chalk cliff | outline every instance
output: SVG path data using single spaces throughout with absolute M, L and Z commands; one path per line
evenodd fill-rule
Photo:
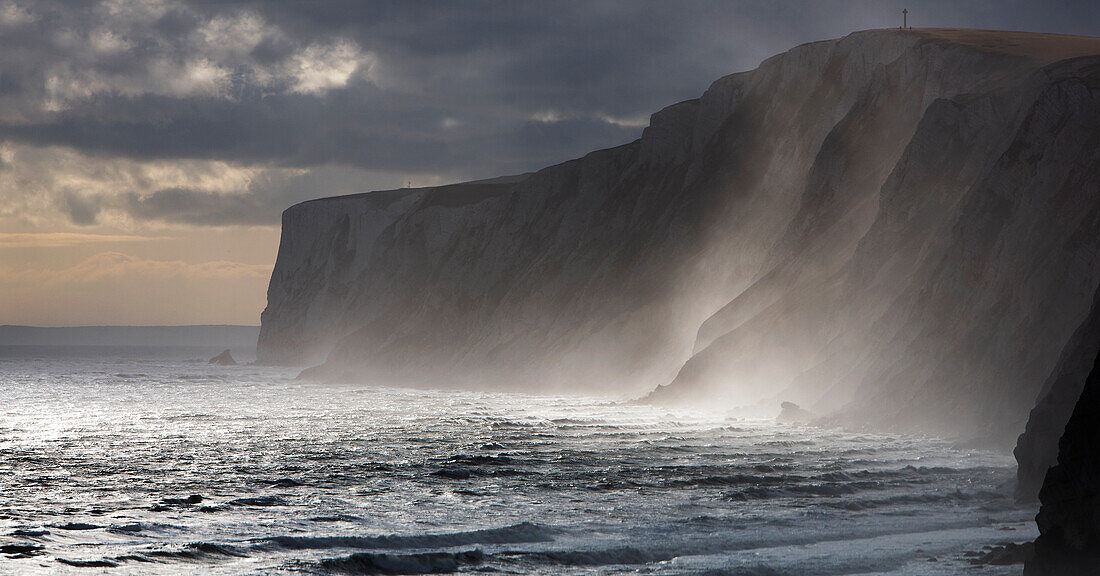
M 1100 277 L 1097 256 L 1100 227 L 1097 83 L 1100 59 L 1086 58 L 1051 64 L 1015 85 L 938 100 L 927 107 L 899 159 L 881 180 L 864 189 L 846 182 L 836 186 L 811 182 L 806 194 L 828 193 L 830 202 L 845 201 L 868 210 L 833 230 L 851 235 L 848 243 L 825 238 L 805 240 L 797 217 L 789 231 L 800 239 L 780 242 L 769 260 L 776 265 L 702 325 L 695 355 L 661 396 L 676 398 L 782 389 L 787 397 L 818 412 L 905 429 L 930 428 L 1003 443 L 1023 428 L 1027 412 L 1070 337 L 1087 313 Z M 807 198 L 802 205 L 809 221 L 821 227 L 822 211 Z M 850 167 L 840 172 L 844 178 L 855 178 Z
M 412 383 L 646 392 L 652 402 L 739 405 L 789 400 L 834 420 L 910 429 L 930 428 L 1004 444 L 1020 432 L 1042 386 L 1089 310 L 1100 279 L 1100 39 L 967 30 L 880 30 L 804 45 L 763 62 L 757 69 L 719 79 L 701 97 L 660 110 L 637 141 L 520 177 L 427 189 L 397 190 L 305 202 L 285 211 L 281 244 L 264 311 L 258 353 L 261 361 L 313 365 L 312 375 Z

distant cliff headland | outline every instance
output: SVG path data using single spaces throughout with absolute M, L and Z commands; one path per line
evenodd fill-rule
M 698 99 L 681 102 L 654 114 L 641 139 L 527 175 L 432 188 L 385 191 L 305 202 L 287 209 L 259 339 L 260 361 L 308 366 L 315 377 L 553 391 L 621 391 L 664 403 L 773 406 L 790 399 L 830 422 L 947 434 L 1000 446 L 1012 446 L 1041 393 L 1058 407 L 1040 411 L 1054 421 L 1032 429 L 1061 431 L 1096 354 L 1096 329 L 1086 325 L 1100 286 L 1100 39 L 997 31 L 924 29 L 868 31 L 800 46 L 763 62 L 757 69 L 720 78 Z M 1050 461 L 1057 452 L 1057 436 L 1033 434 L 1020 443 Z

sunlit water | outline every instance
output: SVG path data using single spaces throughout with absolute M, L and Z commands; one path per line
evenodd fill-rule
M 252 366 L 212 367 L 201 361 L 100 353 L 79 358 L 10 349 L 0 352 L 0 547 L 0 574 L 408 574 L 455 571 L 518 574 L 722 574 L 771 575 L 884 574 L 1019 574 L 1020 566 L 970 566 L 973 553 L 988 545 L 1033 539 L 1032 510 L 1015 507 L 1006 494 L 1014 471 L 1009 456 L 959 449 L 936 439 L 820 430 L 583 399 L 328 385 L 295 381 L 293 371 Z

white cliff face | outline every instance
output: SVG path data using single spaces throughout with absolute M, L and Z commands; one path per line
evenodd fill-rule
M 660 397 L 673 399 L 722 394 L 743 399 L 783 396 L 821 413 L 840 413 L 846 418 L 906 429 L 934 429 L 1004 443 L 1022 429 L 1027 411 L 1070 336 L 1087 312 L 1100 276 L 1096 258 L 1100 232 L 1092 215 L 1099 209 L 1096 142 L 1099 119 L 1094 89 L 1097 59 L 1052 65 L 1011 89 L 938 101 L 927 109 L 898 163 L 870 198 L 851 199 L 847 224 L 814 240 L 781 243 L 786 252 L 772 258 L 777 265 L 703 325 L 697 353 Z M 815 204 L 806 213 L 830 226 L 844 221 L 828 218 L 828 205 Z M 849 183 L 835 190 L 856 191 L 851 174 L 841 174 Z M 878 206 L 861 213 L 862 202 Z M 808 189 L 828 190 L 824 182 Z
M 282 364 L 309 364 L 322 362 L 338 340 L 356 327 L 354 323 L 345 322 L 341 315 L 359 295 L 351 281 L 362 273 L 366 262 L 357 256 L 371 251 L 385 229 L 413 204 L 423 192 L 394 191 L 322 200 L 297 205 L 284 212 L 279 253 L 268 291 L 268 306 L 261 317 L 262 325 L 258 348 L 258 359 L 264 362 Z
M 1097 59 L 1068 57 L 1100 53 L 1100 44 L 1077 39 L 972 31 L 886 31 L 801 46 L 764 62 L 757 70 L 721 78 L 701 97 L 655 113 L 641 140 L 540 171 L 522 180 L 370 194 L 309 202 L 288 209 L 260 341 L 260 360 L 321 365 L 313 374 L 415 383 L 643 392 L 661 384 L 652 401 L 737 405 L 792 400 L 831 417 L 912 428 L 935 426 L 968 436 L 1002 438 L 1018 433 L 1040 386 L 1086 312 L 1100 280 L 1094 212 L 1097 208 Z

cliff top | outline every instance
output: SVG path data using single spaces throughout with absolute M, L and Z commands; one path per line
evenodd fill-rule
M 502 176 L 494 178 L 434 186 L 410 188 L 402 188 L 364 192 L 335 196 L 323 197 L 300 202 L 297 206 L 322 202 L 345 201 L 369 198 L 381 204 L 386 204 L 412 193 L 437 193 L 433 199 L 436 204 L 454 206 L 477 202 L 483 199 L 503 193 L 514 185 L 527 179 L 532 173 Z
M 1100 55 L 1100 37 L 1010 31 L 952 28 L 916 28 L 897 32 L 908 34 L 916 34 L 932 39 L 968 46 L 985 51 L 1025 57 L 1040 66 L 1066 59 L 1092 55 Z

